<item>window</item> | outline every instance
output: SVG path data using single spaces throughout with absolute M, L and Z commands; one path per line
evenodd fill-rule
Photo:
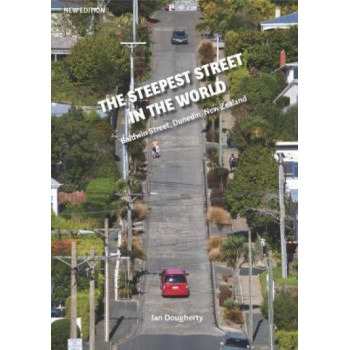
M 298 68 L 295 68 L 293 71 L 294 75 L 294 79 L 298 79 Z

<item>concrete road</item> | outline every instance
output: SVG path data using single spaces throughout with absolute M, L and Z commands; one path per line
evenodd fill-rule
M 215 327 L 212 284 L 210 276 L 210 268 L 206 248 L 207 231 L 204 217 L 205 203 L 203 164 L 203 144 L 201 131 L 205 125 L 202 117 L 188 123 L 151 136 L 150 140 L 155 138 L 160 142 L 161 158 L 150 160 L 151 179 L 150 184 L 150 211 L 148 236 L 145 242 L 147 253 L 146 267 L 149 273 L 146 277 L 141 305 L 141 319 L 139 332 L 142 336 L 127 345 L 120 346 L 124 349 L 214 349 L 218 348 L 222 332 Z M 152 56 L 154 74 L 151 81 L 163 79 L 175 74 L 194 69 L 197 65 L 195 52 L 198 42 L 195 25 L 199 18 L 199 12 L 172 12 L 158 11 L 154 17 L 160 21 L 154 26 Z M 189 274 L 188 278 L 190 291 L 190 298 L 162 298 L 158 273 L 165 267 L 184 267 Z M 178 119 L 202 111 L 194 104 L 184 109 L 178 107 L 175 112 L 152 118 L 152 126 L 159 126 L 174 119 Z M 184 28 L 188 34 L 189 45 L 172 45 L 170 41 L 173 28 Z M 154 103 L 198 87 L 194 84 L 157 96 Z M 174 316 L 193 316 L 192 320 L 178 318 L 174 320 Z M 168 341 L 164 341 L 166 334 Z
M 142 317 L 142 334 L 202 334 L 215 333 L 212 303 L 213 297 L 210 276 L 210 269 L 206 249 L 207 232 L 204 217 L 205 194 L 204 190 L 202 129 L 203 129 L 203 117 L 188 123 L 154 135 L 160 143 L 161 159 L 151 159 L 151 173 L 150 223 L 147 244 L 147 270 L 153 274 L 147 276 L 146 281 Z M 194 69 L 197 65 L 196 60 L 197 35 L 194 28 L 199 16 L 198 12 L 163 12 L 157 12 L 156 17 L 159 21 L 154 28 L 153 37 L 153 59 L 154 75 L 152 81 L 163 79 L 175 74 Z M 191 296 L 187 298 L 162 298 L 158 273 L 165 267 L 183 267 L 190 274 L 188 278 Z M 152 118 L 152 126 L 158 126 L 175 119 L 199 112 L 197 105 L 194 104 L 185 109 L 177 108 L 176 112 Z M 173 28 L 184 28 L 188 34 L 189 45 L 172 45 L 170 41 Z M 166 320 L 167 316 L 184 315 L 201 317 L 201 321 L 181 322 Z M 194 84 L 159 96 L 155 102 L 195 88 Z

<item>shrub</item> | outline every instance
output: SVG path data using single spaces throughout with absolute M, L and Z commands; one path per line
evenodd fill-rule
M 81 317 L 82 321 L 82 332 L 84 341 L 88 340 L 89 336 L 89 294 L 88 290 L 83 292 L 78 292 L 77 295 L 77 317 Z M 71 297 L 70 297 L 66 299 L 66 315 L 70 315 L 71 311 Z M 100 302 L 101 295 L 97 290 L 96 292 L 96 309 L 97 309 Z
M 220 293 L 221 291 L 230 290 L 230 287 L 226 284 L 220 284 L 219 287 Z
M 214 174 L 214 170 L 209 170 L 207 174 L 208 189 L 209 188 L 211 189 L 216 188 L 220 188 L 220 181 L 216 179 Z
M 298 329 L 298 302 L 297 297 L 293 296 L 283 289 L 279 294 L 274 301 L 274 307 L 275 323 L 278 329 L 289 331 L 293 331 Z
M 148 208 L 147 204 L 140 201 L 136 201 L 134 204 L 134 210 L 137 214 L 137 219 L 142 220 L 146 218 L 148 212 Z
M 235 308 L 231 309 L 225 309 L 224 312 L 224 318 L 227 320 L 240 324 L 242 324 L 244 320 L 242 311 L 238 308 Z
M 212 248 L 209 253 L 209 260 L 212 261 L 221 261 L 221 256 L 220 249 L 218 248 Z
M 198 48 L 198 54 L 200 59 L 201 65 L 207 64 L 213 62 L 216 56 L 216 53 L 214 45 L 211 41 L 202 41 Z
M 226 274 L 224 274 L 223 273 L 222 278 L 225 282 L 227 282 L 230 276 Z
M 224 182 L 227 178 L 229 173 L 229 171 L 227 168 L 221 167 L 219 167 L 214 169 L 214 175 L 216 179 L 220 181 L 222 179 Z
M 207 242 L 208 250 L 210 250 L 214 248 L 219 248 L 219 247 L 224 239 L 225 238 L 219 235 L 214 235 L 210 237 Z
M 232 297 L 232 291 L 229 289 L 222 289 L 224 290 L 220 290 L 219 297 L 219 304 L 220 306 L 224 306 L 225 301 L 230 298 Z
M 229 212 L 222 208 L 216 207 L 210 207 L 207 213 L 207 220 L 212 224 L 213 224 L 217 225 L 220 229 L 224 227 L 232 224 L 232 221 L 231 216 Z
M 223 197 L 223 190 L 215 188 L 211 190 L 210 199 L 211 206 L 220 207 L 224 208 Z
M 289 331 L 291 332 L 285 331 L 277 331 L 275 334 L 275 339 L 277 343 L 280 350 L 297 350 L 298 348 L 298 332 L 296 331 Z
M 127 242 L 125 239 L 122 243 L 120 247 L 120 251 L 123 256 L 130 256 L 133 261 L 135 258 L 144 259 L 145 255 L 144 251 L 138 238 L 134 237 L 133 236 L 132 245 L 132 249 L 130 253 L 127 249 Z
M 226 300 L 225 301 L 223 305 L 224 305 L 224 306 L 227 310 L 231 310 L 235 308 L 235 304 L 233 300 L 231 298 Z
M 70 337 L 70 326 L 71 324 L 70 319 L 65 318 L 67 319 L 61 319 L 56 321 L 51 324 L 51 349 L 54 350 L 66 350 L 67 348 L 67 342 Z M 77 337 L 80 338 L 80 331 L 78 326 L 77 329 Z
M 121 289 L 119 290 L 119 294 L 120 298 L 131 298 L 132 294 L 132 293 L 131 289 L 128 289 L 124 288 L 126 289 Z

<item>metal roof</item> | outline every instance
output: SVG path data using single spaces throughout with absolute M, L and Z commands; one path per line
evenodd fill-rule
M 51 178 L 51 188 L 57 188 L 61 186 L 61 184 L 57 181 L 55 179 Z
M 296 12 L 294 13 L 288 14 L 284 16 L 282 16 L 275 18 L 269 19 L 259 23 L 262 24 L 291 24 L 298 23 L 298 13 Z
M 74 8 L 78 8 L 83 7 L 86 2 L 82 1 L 75 2 L 69 1 L 51 1 L 51 9 L 60 9 L 70 7 Z
M 52 50 L 57 49 L 63 49 L 68 50 L 72 48 L 78 41 L 78 40 L 82 38 L 74 37 L 51 37 L 51 48 Z

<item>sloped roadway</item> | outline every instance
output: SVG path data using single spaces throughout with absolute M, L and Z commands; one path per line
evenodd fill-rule
M 149 229 L 146 241 L 147 258 L 146 267 L 148 274 L 146 275 L 140 309 L 140 323 L 138 335 L 127 343 L 119 345 L 118 349 L 127 350 L 133 349 L 142 350 L 195 350 L 203 349 L 212 350 L 219 349 L 219 343 L 223 333 L 215 327 L 211 274 L 206 248 L 207 234 L 204 215 L 205 203 L 203 164 L 203 143 L 202 139 L 203 117 L 190 122 L 151 136 L 159 141 L 161 150 L 161 159 L 151 159 Z M 199 19 L 199 12 L 171 12 L 159 11 L 154 15 L 159 22 L 155 25 L 152 36 L 153 82 L 189 70 L 193 70 L 196 65 L 196 52 L 198 41 L 195 26 Z M 183 267 L 189 274 L 188 279 L 191 294 L 189 298 L 162 298 L 158 273 L 165 267 Z M 176 119 L 200 112 L 196 104 L 184 109 L 178 107 L 176 111 L 152 119 L 152 126 L 159 126 Z M 185 29 L 189 38 L 189 45 L 172 45 L 170 41 L 173 28 Z M 158 95 L 153 102 L 160 101 L 197 87 L 195 81 L 192 85 L 170 91 L 166 94 Z M 195 316 L 192 320 L 173 319 L 174 316 Z

